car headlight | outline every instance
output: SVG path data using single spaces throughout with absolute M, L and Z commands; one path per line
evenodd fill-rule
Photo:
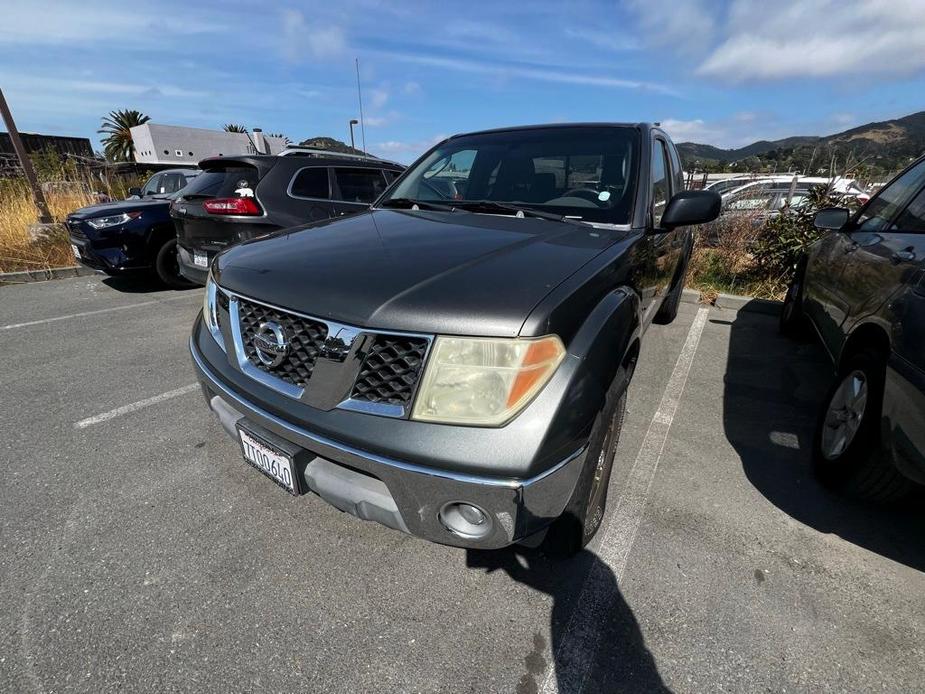
M 208 276 L 203 299 L 203 305 L 202 310 L 203 320 L 210 333 L 219 345 L 224 346 L 224 341 L 218 324 L 217 287 L 210 272 Z
M 102 229 L 120 225 L 137 218 L 141 216 L 141 212 L 136 211 L 115 215 L 89 219 L 86 222 L 95 229 Z
M 427 363 L 412 413 L 412 419 L 436 422 L 489 426 L 499 426 L 518 414 L 547 383 L 565 356 L 565 349 L 556 335 L 533 339 L 437 337 Z

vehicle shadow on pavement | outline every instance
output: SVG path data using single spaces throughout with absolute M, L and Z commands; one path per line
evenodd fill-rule
M 467 550 L 467 567 L 489 572 L 501 570 L 514 580 L 551 597 L 553 602 L 549 637 L 539 632 L 525 636 L 523 671 L 515 690 L 519 694 L 530 694 L 542 690 L 549 667 L 553 667 L 560 694 L 582 691 L 593 692 L 670 692 L 661 679 L 653 657 L 647 648 L 635 617 L 623 598 L 612 570 L 592 552 L 585 549 L 569 560 L 553 560 L 539 551 L 516 546 L 504 550 L 490 551 Z M 551 639 L 550 648 L 555 660 L 551 666 L 546 660 L 547 637 Z
M 732 323 L 724 382 L 723 417 L 726 438 L 739 454 L 747 478 L 770 502 L 796 520 L 821 532 L 835 534 L 849 542 L 920 571 L 925 571 L 925 518 L 920 501 L 889 507 L 855 501 L 827 490 L 817 482 L 812 472 L 811 451 L 817 414 L 833 373 L 831 362 L 816 341 L 796 342 L 780 336 L 777 331 L 777 317 L 741 309 Z
M 134 294 L 149 294 L 162 292 L 183 291 L 187 291 L 198 288 L 193 285 L 178 290 L 167 287 L 152 277 L 140 273 L 136 275 L 114 276 L 105 276 L 102 283 L 108 287 L 121 293 Z

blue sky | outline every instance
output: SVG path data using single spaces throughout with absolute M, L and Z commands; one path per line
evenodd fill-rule
M 284 133 L 295 141 L 320 134 L 348 140 L 347 120 L 357 115 L 354 57 L 359 58 L 364 91 L 367 148 L 376 154 L 408 162 L 446 134 L 503 125 L 559 121 L 661 121 L 675 139 L 728 146 L 798 134 L 824 134 L 925 109 L 925 0 L 626 0 L 622 2 L 382 2 L 366 0 L 327 2 L 224 1 L 68 2 L 4 0 L 0 28 L 0 81 L 21 130 L 92 137 L 95 144 L 100 117 L 112 109 L 136 108 L 150 115 L 153 122 L 213 128 L 232 122 Z

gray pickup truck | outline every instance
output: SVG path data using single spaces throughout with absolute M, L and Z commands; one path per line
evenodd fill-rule
M 601 524 L 629 383 L 648 325 L 676 317 L 693 238 L 691 226 L 715 219 L 721 198 L 711 191 L 684 191 L 677 150 L 663 130 L 648 124 L 570 124 L 502 129 L 455 136 L 436 145 L 399 177 L 367 211 L 348 218 L 318 222 L 244 243 L 218 255 L 211 267 L 202 313 L 195 322 L 189 346 L 205 399 L 249 462 L 292 494 L 313 491 L 341 510 L 432 541 L 466 547 L 499 548 L 513 543 L 542 544 L 552 553 L 569 554 L 585 546 Z

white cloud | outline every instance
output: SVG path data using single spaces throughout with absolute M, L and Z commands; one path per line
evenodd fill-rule
M 387 88 L 380 87 L 370 90 L 369 94 L 370 96 L 370 107 L 374 110 L 381 109 L 388 101 L 390 97 L 390 94 Z
M 409 163 L 417 158 L 432 146 L 448 137 L 446 134 L 439 134 L 423 140 L 415 141 L 402 141 L 394 140 L 386 141 L 372 145 L 370 151 L 384 158 L 397 160 L 402 162 Z
M 307 55 L 316 59 L 327 59 L 336 57 L 344 53 L 346 49 L 346 41 L 344 32 L 340 27 L 327 23 L 316 25 L 308 25 L 302 12 L 298 10 L 288 9 L 283 11 L 282 19 L 283 28 L 280 49 L 286 59 L 295 62 L 299 62 Z
M 778 0 L 773 5 L 757 0 L 736 0 L 731 6 L 723 39 L 706 57 L 697 69 L 698 74 L 734 82 L 879 73 L 905 75 L 925 69 L 925 4 L 920 0 L 865 0 L 861 2 L 849 2 L 845 0 Z
M 716 14 L 716 3 L 702 0 L 690 0 L 683 2 L 676 0 L 628 0 L 627 4 L 636 14 L 639 24 L 652 44 L 667 47 L 686 55 L 697 54 L 711 44 L 716 27 L 713 19 Z M 771 15 L 775 10 L 766 4 L 765 9 Z
M 678 95 L 672 88 L 656 83 L 612 77 L 586 74 L 576 71 L 566 71 L 554 68 L 504 65 L 504 64 L 482 62 L 468 59 L 450 58 L 428 55 L 387 52 L 382 54 L 401 61 L 456 71 L 483 74 L 503 79 L 521 78 L 538 81 L 596 87 L 645 90 L 670 95 Z
M 402 92 L 406 95 L 419 95 L 422 91 L 422 87 L 418 82 L 414 81 L 408 81 L 403 85 Z
M 605 31 L 596 29 L 578 28 L 569 27 L 565 29 L 565 36 L 575 40 L 580 43 L 588 44 L 594 47 L 610 51 L 619 52 L 631 51 L 639 49 L 639 42 L 616 29 Z

